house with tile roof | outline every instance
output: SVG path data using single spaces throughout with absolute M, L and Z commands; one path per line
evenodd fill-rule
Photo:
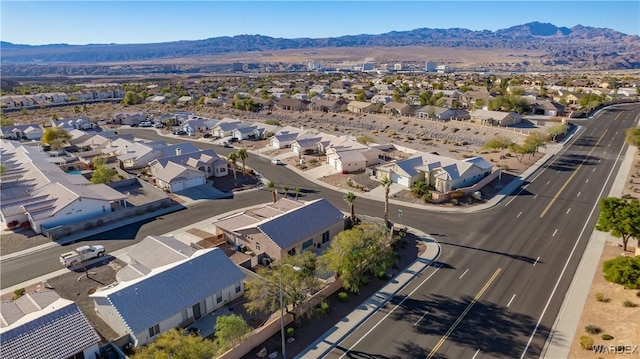
M 216 126 L 213 127 L 212 132 L 212 136 L 219 138 L 231 136 L 232 132 L 239 127 L 243 127 L 244 126 L 242 121 L 237 119 L 228 118 L 224 118 L 218 122 Z
M 358 114 L 367 113 L 373 113 L 375 110 L 375 105 L 372 103 L 368 102 L 354 101 L 350 101 L 347 105 L 347 111 Z
M 384 151 L 381 150 L 379 145 L 368 146 L 349 139 L 342 139 L 334 142 L 324 148 L 326 156 L 327 163 L 339 172 L 346 173 L 350 173 L 364 170 L 369 167 L 380 165 L 385 157 Z
M 469 113 L 470 121 L 484 125 L 499 126 L 506 126 L 518 124 L 522 121 L 522 116 L 514 112 L 491 111 L 489 110 L 474 110 Z
M 112 118 L 112 121 L 117 124 L 128 125 L 137 125 L 141 122 L 147 120 L 147 116 L 145 112 L 139 111 L 132 111 L 130 112 L 123 112 L 115 114 Z
M 413 116 L 415 113 L 415 109 L 411 106 L 407 104 L 403 103 L 393 102 L 387 102 L 383 107 L 383 112 L 388 115 L 395 116 Z
M 308 133 L 308 132 L 303 129 L 295 127 L 289 126 L 284 126 L 278 130 L 270 140 L 270 146 L 277 149 L 289 148 L 296 139 Z
M 176 164 L 184 167 L 203 172 L 204 178 L 217 177 L 222 177 L 228 175 L 228 166 L 226 161 L 218 156 L 212 149 L 208 149 L 176 155 L 159 158 L 154 160 L 149 163 L 150 172 L 152 176 L 156 177 L 166 170 L 170 163 Z
M 417 110 L 417 117 L 423 119 L 430 119 L 443 121 L 458 120 L 468 120 L 470 117 L 468 112 L 464 110 L 460 109 L 442 107 L 434 106 L 426 105 Z
M 153 160 L 159 158 L 195 152 L 199 151 L 193 144 L 189 142 L 173 144 L 167 144 L 163 141 L 143 142 L 135 141 L 137 142 L 121 143 L 116 153 L 121 168 L 128 169 L 133 169 L 145 167 Z
M 286 198 L 282 198 L 275 203 L 269 204 L 253 209 L 243 211 L 221 219 L 213 223 L 216 227 L 218 235 L 224 236 L 227 242 L 237 245 L 242 245 L 249 249 L 253 255 L 260 257 L 267 257 L 274 260 L 279 260 L 284 256 L 297 254 L 307 250 L 316 250 L 328 244 L 332 238 L 344 229 L 346 216 L 338 209 L 325 199 L 320 199 L 312 201 L 296 201 Z
M 209 133 L 217 125 L 217 121 L 213 119 L 204 118 L 200 117 L 192 117 L 181 124 L 180 128 L 185 131 L 189 135 L 194 135 L 197 133 Z
M 28 293 L 13 301 L 3 302 L 0 308 L 0 358 L 47 358 L 55 359 L 78 358 L 94 358 L 99 352 L 100 337 L 76 304 L 72 301 L 61 298 L 53 291 Z
M 397 183 L 409 188 L 417 181 L 423 181 L 429 186 L 442 193 L 447 193 L 459 188 L 470 187 L 492 173 L 493 165 L 481 157 L 476 157 L 459 160 L 432 153 L 417 152 L 413 157 L 403 160 L 389 163 L 376 167 L 376 177 L 381 178 L 390 178 L 393 183 Z
M 4 126 L 0 127 L 0 137 L 7 139 L 22 140 L 20 139 L 35 140 L 40 140 L 44 132 L 42 126 L 38 124 L 27 124 L 25 125 L 20 125 Z
M 146 345 L 156 339 L 158 335 L 174 328 L 182 327 L 220 308 L 243 295 L 245 274 L 218 248 L 204 249 L 180 253 L 180 244 L 167 245 L 170 240 L 166 239 L 149 241 L 141 245 L 145 247 L 132 255 L 134 268 L 122 269 L 127 274 L 118 274 L 119 278 L 127 279 L 99 289 L 89 297 L 94 301 L 96 313 L 119 335 L 130 335 L 134 346 Z M 154 254 L 167 253 L 174 251 L 175 261 L 154 258 Z M 161 249 L 152 249 L 155 245 Z

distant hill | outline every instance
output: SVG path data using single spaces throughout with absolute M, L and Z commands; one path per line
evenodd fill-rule
M 277 38 L 259 35 L 241 35 L 230 37 L 218 37 L 201 40 L 143 44 L 107 44 L 73 45 L 60 44 L 33 46 L 0 42 L 0 50 L 2 54 L 2 65 L 33 64 L 92 64 L 186 58 L 224 54 L 299 49 L 330 48 L 364 48 L 417 46 L 429 48 L 462 48 L 472 50 L 504 50 L 541 53 L 538 63 L 548 66 L 560 65 L 584 69 L 596 69 L 603 70 L 640 68 L 640 37 L 628 35 L 609 29 L 578 25 L 571 28 L 560 27 L 547 23 L 534 22 L 495 31 L 474 31 L 461 28 L 439 29 L 422 28 L 408 31 L 394 31 L 377 35 L 352 35 L 329 38 L 297 38 L 293 39 Z M 535 66 L 534 60 L 524 66 Z

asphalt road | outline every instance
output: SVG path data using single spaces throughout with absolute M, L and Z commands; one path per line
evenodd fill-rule
M 624 129 L 634 126 L 640 107 L 604 111 L 598 118 L 580 123 L 583 127 L 563 150 L 532 176 L 531 180 L 493 209 L 473 214 L 432 212 L 390 204 L 390 213 L 403 209 L 402 222 L 429 233 L 441 243 L 442 253 L 436 266 L 429 268 L 401 292 L 396 298 L 343 341 L 327 357 L 388 358 L 425 357 L 429 358 L 538 357 L 564 297 L 596 220 L 598 199 L 607 193 L 620 162 L 619 157 L 624 144 Z M 87 242 L 105 244 L 109 252 L 137 243 L 147 235 L 166 233 L 195 222 L 235 209 L 270 201 L 272 196 L 267 189 L 236 195 L 234 199 L 207 201 L 149 222 L 124 227 Z M 57 257 L 69 248 L 56 247 L 8 261 L 2 261 L 2 288 L 60 269 Z M 348 210 L 342 194 L 319 186 L 292 172 L 273 165 L 267 160 L 250 155 L 247 163 L 280 186 L 300 187 L 306 199 L 325 197 L 341 210 Z M 382 217 L 384 203 L 358 198 L 355 203 L 357 213 Z M 175 142 L 185 141 L 184 137 L 166 138 L 144 129 L 120 129 L 122 133 L 135 133 L 137 137 Z M 223 156 L 233 150 L 195 141 L 197 148 L 213 148 Z
M 583 127 L 565 149 L 531 177 L 531 181 L 491 210 L 466 215 L 462 230 L 455 228 L 459 222 L 453 223 L 447 229 L 435 230 L 431 221 L 420 226 L 440 241 L 443 252 L 436 265 L 426 270 L 393 300 L 340 343 L 326 358 L 484 358 L 538 358 L 540 354 L 597 219 L 597 201 L 608 193 L 620 163 L 619 157 L 624 145 L 624 129 L 635 126 L 640 107 L 633 110 L 609 110 L 596 119 L 582 122 Z M 434 214 L 438 221 L 451 222 Z

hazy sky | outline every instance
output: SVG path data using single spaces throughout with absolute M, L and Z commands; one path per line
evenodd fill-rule
M 608 28 L 632 35 L 640 35 L 640 0 L 620 1 L 458 1 L 454 0 L 426 1 L 306 1 L 81 1 L 21 1 L 0 0 L 0 39 L 11 43 L 36 45 L 58 43 L 77 44 L 102 43 L 144 43 L 204 39 L 212 37 L 254 34 L 286 38 L 309 37 L 313 38 L 363 34 L 378 34 L 391 31 L 402 31 L 420 28 L 467 28 L 473 30 L 495 30 L 534 21 L 548 22 L 558 26 L 572 27 L 579 24 L 587 26 Z

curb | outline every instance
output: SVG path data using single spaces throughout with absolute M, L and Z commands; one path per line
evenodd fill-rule
M 377 312 L 383 307 L 425 270 L 434 263 L 441 253 L 441 248 L 438 242 L 434 239 L 428 236 L 423 232 L 411 227 L 406 227 L 423 241 L 427 247 L 421 256 L 416 259 L 404 269 L 389 280 L 386 285 L 364 301 L 346 317 L 353 316 L 358 316 L 360 308 L 365 308 L 366 313 L 361 318 L 352 320 L 340 321 L 309 345 L 300 353 L 295 356 L 295 358 L 305 358 L 310 352 L 317 351 L 321 353 L 313 353 L 314 357 L 320 358 L 326 355 L 338 345 L 345 338 L 367 321 L 371 316 Z M 397 278 L 402 275 L 412 273 L 407 279 L 394 290 L 387 292 L 385 290 L 388 286 L 393 285 Z M 342 325 L 349 328 L 343 333 L 336 329 L 343 323 L 348 323 Z M 418 270 L 410 270 L 410 268 L 422 262 L 422 267 Z M 336 339 L 327 340 L 333 335 L 339 335 Z M 435 253 L 431 257 L 427 257 L 434 249 Z M 323 345 L 329 345 L 329 347 L 322 349 Z

